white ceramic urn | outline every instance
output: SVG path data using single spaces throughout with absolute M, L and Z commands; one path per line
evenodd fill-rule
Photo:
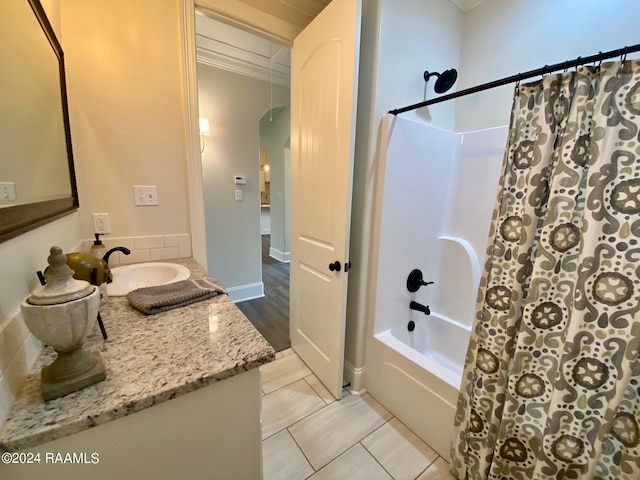
M 99 289 L 85 281 L 73 279 L 73 270 L 66 265 L 67 259 L 60 248 L 55 246 L 50 249 L 48 260 L 50 266 L 45 273 L 46 284 L 35 289 L 21 304 L 24 320 L 31 333 L 38 339 L 53 348 L 58 355 L 53 363 L 41 369 L 41 388 L 44 400 L 50 400 L 81 389 L 99 382 L 107 378 L 99 352 L 85 352 L 82 347 L 83 341 L 96 323 L 100 299 Z

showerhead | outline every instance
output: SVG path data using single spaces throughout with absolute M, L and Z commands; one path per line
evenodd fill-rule
M 432 75 L 438 77 L 434 86 L 434 91 L 439 94 L 448 91 L 455 83 L 457 79 L 457 70 L 452 68 L 445 71 L 441 73 L 424 71 L 424 78 L 427 83 Z

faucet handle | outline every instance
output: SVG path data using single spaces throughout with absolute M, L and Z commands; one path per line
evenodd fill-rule
M 407 279 L 407 288 L 409 292 L 416 292 L 422 286 L 426 286 L 434 283 L 433 281 L 429 282 L 424 282 L 422 272 L 418 269 L 413 269 L 410 273 Z

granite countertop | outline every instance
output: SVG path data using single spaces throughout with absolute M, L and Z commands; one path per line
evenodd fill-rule
M 131 307 L 126 297 L 110 297 L 106 306 L 100 307 L 101 315 L 109 340 L 103 340 L 97 324 L 85 341 L 84 348 L 89 351 L 100 351 L 106 370 L 107 380 L 81 390 L 44 403 L 40 391 L 40 368 L 52 362 L 56 354 L 49 346 L 44 348 L 0 430 L 0 451 L 15 451 L 32 447 L 106 423 L 217 382 L 274 360 L 276 352 L 226 295 L 219 295 L 208 300 L 154 315 L 148 316 Z M 199 278 L 207 274 L 191 257 L 167 261 L 184 265 L 191 270 L 191 278 Z

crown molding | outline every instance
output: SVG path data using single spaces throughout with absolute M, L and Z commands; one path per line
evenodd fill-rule
M 196 59 L 198 63 L 222 69 L 234 73 L 251 77 L 260 80 L 276 84 L 290 88 L 290 75 L 288 71 L 288 67 L 283 67 L 276 64 L 271 68 L 235 57 L 229 56 L 217 51 L 198 46 L 196 49 Z

